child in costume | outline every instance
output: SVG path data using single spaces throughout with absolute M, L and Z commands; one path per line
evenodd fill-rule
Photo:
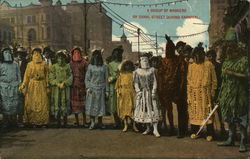
M 56 53 L 57 61 L 57 62 L 50 67 L 49 72 L 49 83 L 51 86 L 51 92 L 50 101 L 51 99 L 50 106 L 51 112 L 57 120 L 59 128 L 61 125 L 61 117 L 63 117 L 64 121 L 64 128 L 67 124 L 67 116 L 69 115 L 70 111 L 70 87 L 72 83 L 73 78 L 72 76 L 72 72 L 69 64 L 66 63 L 66 57 L 67 59 L 66 51 L 65 50 L 61 50 Z
M 148 57 L 144 55 L 144 56 L 140 57 L 140 68 L 136 69 L 133 74 L 134 83 L 135 91 L 136 91 L 135 102 L 134 119 L 137 122 L 146 124 L 146 130 L 142 133 L 145 135 L 150 133 L 150 128 L 152 123 L 154 129 L 153 133 L 156 137 L 160 137 L 160 135 L 158 131 L 158 122 L 159 122 L 161 118 L 161 114 L 157 97 L 157 83 L 155 75 L 155 69 L 149 65 L 149 61 Z
M 135 94 L 133 86 L 133 76 L 134 66 L 133 62 L 129 61 L 126 61 L 122 64 L 121 69 L 118 78 L 116 82 L 116 86 L 117 100 L 117 110 L 119 118 L 124 121 L 124 127 L 123 132 L 126 132 L 128 128 L 128 120 L 129 118 L 132 120 L 133 109 L 134 105 L 134 98 Z M 138 132 L 138 130 L 135 124 L 135 122 L 131 121 L 133 122 L 133 127 L 134 131 Z

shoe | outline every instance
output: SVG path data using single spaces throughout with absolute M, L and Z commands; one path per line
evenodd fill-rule
M 244 153 L 242 152 L 247 152 L 247 149 L 245 144 L 240 144 L 239 152 Z
M 98 128 L 101 129 L 105 129 L 107 127 L 103 124 L 98 124 Z
M 93 124 L 92 122 L 89 127 L 89 130 L 93 130 L 95 126 L 94 122 Z
M 122 131 L 124 132 L 127 132 L 128 127 L 126 125 Z
M 133 129 L 135 132 L 139 132 L 138 127 L 137 129 L 135 122 L 133 125 Z
M 178 139 L 183 138 L 185 137 L 184 133 L 178 131 L 177 137 Z
M 190 138 L 191 136 L 191 139 L 197 139 L 199 137 L 195 134 L 191 134 Z
M 209 143 L 210 142 L 213 140 L 213 137 L 211 136 L 207 136 L 206 139 Z
M 147 130 L 142 133 L 144 135 L 148 135 L 150 132 L 150 130 Z
M 161 135 L 157 132 L 159 131 L 154 131 L 153 133 L 155 137 L 159 138 L 160 136 Z

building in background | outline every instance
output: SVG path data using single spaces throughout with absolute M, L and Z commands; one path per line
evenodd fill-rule
M 210 17 L 209 36 L 209 45 L 211 46 L 217 41 L 218 41 L 225 38 L 224 37 L 227 26 L 225 26 L 225 24 L 224 20 L 223 20 L 228 13 L 228 11 L 236 8 L 237 10 L 238 4 L 238 3 L 242 2 L 239 0 L 210 0 Z M 240 17 L 237 17 L 239 21 L 240 21 Z M 248 3 L 250 2 L 244 1 Z M 240 11 L 240 8 L 239 9 Z
M 8 45 L 10 45 L 14 36 L 14 30 L 12 26 L 7 23 L 3 22 L 4 21 L 0 21 L 0 50 L 3 46 Z
M 53 50 L 64 49 L 72 49 L 72 47 L 77 46 L 81 47 L 89 53 L 92 49 L 99 48 L 105 50 L 105 58 L 111 54 L 113 48 L 112 37 L 112 19 L 106 15 L 105 9 L 98 3 L 80 3 L 74 0 L 64 5 L 58 0 L 57 0 L 54 5 L 53 0 L 39 0 L 39 4 L 31 4 L 27 6 L 18 5 L 12 6 L 6 1 L 0 2 L 0 21 L 10 25 L 13 29 L 14 33 L 12 37 L 12 43 L 15 43 L 26 48 L 30 48 L 39 47 L 43 48 L 49 45 Z M 85 25 L 86 27 L 86 35 L 85 32 Z M 125 44 L 124 47 L 128 47 Z
M 115 48 L 119 47 L 117 46 L 122 46 L 124 50 L 123 55 L 123 59 L 128 60 L 129 60 L 135 63 L 138 59 L 138 53 L 136 53 L 132 52 L 132 45 L 129 40 L 128 40 L 126 35 L 125 34 L 123 30 L 123 34 L 120 38 L 120 41 L 112 41 L 112 51 Z

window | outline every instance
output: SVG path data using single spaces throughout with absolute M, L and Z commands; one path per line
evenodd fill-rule
M 31 41 L 29 42 L 34 41 L 36 40 L 36 31 L 34 29 L 30 29 L 28 32 L 28 41 Z
M 47 27 L 47 39 L 50 39 L 50 27 Z
M 31 16 L 27 16 L 27 22 L 29 25 L 32 21 L 32 17 Z
M 15 22 L 15 18 L 13 16 L 10 20 L 10 21 L 13 25 Z
M 36 16 L 32 16 L 32 23 L 36 23 Z

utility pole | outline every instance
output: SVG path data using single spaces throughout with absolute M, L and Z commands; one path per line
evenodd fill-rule
M 140 55 L 140 28 L 137 29 L 138 39 L 138 58 Z
M 158 57 L 158 44 L 157 31 L 156 34 L 156 54 Z
M 88 54 L 87 51 L 87 4 L 86 0 L 84 0 L 84 54 L 87 55 Z

